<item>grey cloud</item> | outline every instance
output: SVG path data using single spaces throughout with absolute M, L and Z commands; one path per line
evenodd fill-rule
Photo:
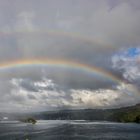
M 129 45 L 135 45 L 139 43 L 139 21 L 140 17 L 139 14 L 139 10 L 135 10 L 129 2 L 122 2 L 116 6 L 110 11 L 108 1 L 100 2 L 94 1 L 96 2 L 90 1 L 85 5 L 85 2 L 77 0 L 76 2 L 72 1 L 63 1 L 63 0 L 59 2 L 55 1 L 41 1 L 39 5 L 37 1 L 30 1 L 26 3 L 21 0 L 20 3 L 18 1 L 14 3 L 12 8 L 13 14 L 11 17 L 15 24 L 9 24 L 12 23 L 7 21 L 10 33 L 10 40 L 13 35 L 15 39 L 11 39 L 16 43 L 12 45 L 10 42 L 8 49 L 12 46 L 16 46 L 17 50 L 8 52 L 19 52 L 16 54 L 14 53 L 10 58 L 13 58 L 19 55 L 17 58 L 38 58 L 40 57 L 70 59 L 76 60 L 96 65 L 103 67 L 109 66 L 109 56 L 111 56 L 112 51 L 118 49 L 118 47 Z M 66 32 L 66 34 L 79 34 L 85 38 L 90 38 L 91 40 L 95 40 L 95 43 L 88 43 L 87 41 L 76 39 L 76 37 L 66 37 L 65 33 L 60 35 L 59 32 Z M 39 32 L 45 32 L 46 29 L 51 30 L 58 32 L 58 36 L 55 32 L 53 36 L 51 33 L 40 34 Z M 9 6 L 8 0 L 6 1 L 4 6 Z M 22 34 L 12 34 L 17 31 Z M 3 33 L 8 32 L 4 27 Z M 109 45 L 112 46 L 112 49 L 107 49 Z M 9 60 L 9 56 L 2 58 Z M 101 41 L 103 45 L 99 46 Z M 37 33 L 34 31 L 40 31 Z M 9 39 L 6 40 L 9 42 Z M 101 58 L 104 57 L 104 59 Z
M 131 105 L 139 102 L 140 101 L 140 97 L 138 91 L 133 85 L 129 84 L 125 84 L 123 83 L 117 86 L 113 89 L 100 89 L 96 90 L 82 89 L 70 89 L 65 90 L 58 85 L 57 85 L 51 81 L 53 80 L 47 79 L 42 79 L 42 81 L 37 81 L 32 83 L 35 83 L 32 85 L 39 87 L 46 87 L 53 86 L 54 90 L 51 90 L 43 88 L 37 92 L 33 90 L 28 90 L 27 88 L 23 88 L 20 82 L 24 80 L 22 79 L 12 79 L 11 83 L 13 87 L 10 91 L 10 92 L 5 95 L 0 97 L 5 101 L 8 101 L 6 105 L 5 102 L 1 102 L 2 106 L 5 106 L 5 111 L 16 111 L 18 108 L 23 107 L 22 111 L 28 111 L 49 110 L 67 108 L 97 108 L 110 108 L 124 106 Z
M 52 82 L 52 80 L 44 78 L 45 79 L 43 79 L 40 81 L 33 81 L 30 79 L 13 79 L 12 78 L 11 83 L 17 87 L 20 87 L 28 91 L 35 92 L 39 92 L 43 90 L 49 90 L 47 91 L 56 90 L 54 89 L 58 86 L 56 85 Z
M 140 24 L 140 2 L 137 0 L 134 1 L 130 0 L 120 0 L 116 1 L 108 0 L 102 1 L 94 0 L 44 0 L 27 0 L 17 0 L 11 1 L 7 0 L 3 0 L 0 4 L 0 64 L 6 63 L 10 61 L 25 59 L 37 59 L 41 58 L 48 59 L 59 59 L 70 60 L 87 64 L 93 66 L 97 66 L 114 74 L 117 78 L 128 80 L 128 82 L 134 85 L 139 85 L 139 65 L 130 64 L 128 60 L 125 61 L 117 55 L 117 61 L 114 68 L 112 68 L 112 56 L 116 57 L 116 53 L 123 47 L 125 49 L 132 47 L 140 46 Z M 46 109 L 47 106 L 52 105 L 52 108 L 59 107 L 69 107 L 71 103 L 74 107 L 95 107 L 104 105 L 111 106 L 125 105 L 130 101 L 132 104 L 139 100 L 139 95 L 131 98 L 129 91 L 123 89 L 124 94 L 117 90 L 114 90 L 118 83 L 108 80 L 103 77 L 80 71 L 80 68 L 77 70 L 73 68 L 69 69 L 57 67 L 50 67 L 38 65 L 38 66 L 15 67 L 4 69 L 0 69 L 0 90 L 1 100 L 6 103 L 9 101 L 8 106 L 2 104 L 7 110 L 9 105 L 15 108 L 25 107 L 30 108 L 35 105 L 37 109 Z M 44 87 L 45 81 L 42 80 L 42 77 L 52 79 L 52 85 Z M 17 85 L 10 83 L 11 79 L 17 79 Z M 97 96 L 96 92 L 100 89 L 104 90 Z M 88 97 L 96 101 L 94 103 L 88 99 Z M 111 101 L 109 101 L 109 96 L 111 96 Z M 121 65 L 121 69 L 117 67 Z M 132 90 L 131 93 L 136 92 Z M 39 85 L 42 83 L 43 86 Z M 135 99 L 137 96 L 138 100 Z M 54 81 L 56 85 L 54 86 Z
M 41 89 L 43 87 L 37 87 L 34 86 L 34 82 L 41 81 L 42 81 L 42 78 L 47 78 L 51 79 L 56 82 L 55 83 L 59 85 L 65 89 L 72 89 L 70 88 L 77 89 L 90 89 L 107 88 L 111 88 L 119 83 L 116 83 L 118 82 L 111 80 L 109 77 L 109 79 L 102 76 L 99 76 L 93 73 L 85 72 L 79 69 L 76 69 L 72 67 L 68 69 L 66 68 L 67 69 L 60 67 L 54 67 L 40 66 L 40 65 L 38 66 L 14 68 L 8 69 L 0 72 L 0 79 L 7 81 L 8 81 L 14 78 L 17 79 L 22 79 L 24 80 L 20 81 L 20 85 L 24 88 L 28 89 L 29 90 L 37 91 Z M 50 88 L 48 89 L 52 90 L 54 89 L 50 86 L 45 88 Z M 6 88 L 7 85 L 6 85 L 2 88 Z

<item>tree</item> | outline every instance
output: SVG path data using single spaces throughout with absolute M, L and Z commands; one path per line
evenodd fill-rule
M 135 122 L 138 123 L 140 123 L 140 115 L 136 116 Z

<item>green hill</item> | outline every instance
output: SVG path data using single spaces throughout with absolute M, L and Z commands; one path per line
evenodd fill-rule
M 124 122 L 135 122 L 140 123 L 140 104 L 137 104 L 137 105 L 129 107 L 120 108 L 114 109 L 92 109 L 74 110 L 66 110 L 54 111 L 44 112 L 36 114 L 34 114 L 35 117 L 39 119 L 54 120 L 58 119 L 61 120 L 91 120 L 91 121 L 95 120 L 99 121 L 100 120 L 107 121 Z
M 0 117 L 3 118 L 3 116 L 8 116 L 9 120 L 23 120 L 26 118 L 36 118 L 36 120 L 40 119 L 47 120 L 81 120 L 98 121 L 105 121 L 122 122 L 133 122 L 140 123 L 140 104 L 138 104 L 133 106 L 120 108 L 112 109 L 88 109 L 70 110 L 65 110 L 49 111 L 33 113 L 22 113 L 18 114 L 4 113 L 0 113 Z

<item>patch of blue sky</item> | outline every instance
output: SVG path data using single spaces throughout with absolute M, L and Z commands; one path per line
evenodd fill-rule
M 140 56 L 140 48 L 130 48 L 126 51 L 126 55 L 129 57 L 135 57 Z
M 129 49 L 125 50 L 124 49 L 120 51 L 117 55 L 122 58 L 131 58 L 129 59 L 134 58 L 135 58 L 139 56 L 140 56 L 140 47 L 130 47 L 132 48 L 127 48 Z

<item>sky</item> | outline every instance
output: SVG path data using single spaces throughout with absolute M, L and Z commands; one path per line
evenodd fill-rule
M 63 109 L 83 109 L 87 108 L 96 109 L 115 108 L 133 105 L 140 103 L 140 23 L 140 0 L 122 0 L 56 0 L 0 0 L 0 98 L 0 112 L 8 112 L 56 110 Z

